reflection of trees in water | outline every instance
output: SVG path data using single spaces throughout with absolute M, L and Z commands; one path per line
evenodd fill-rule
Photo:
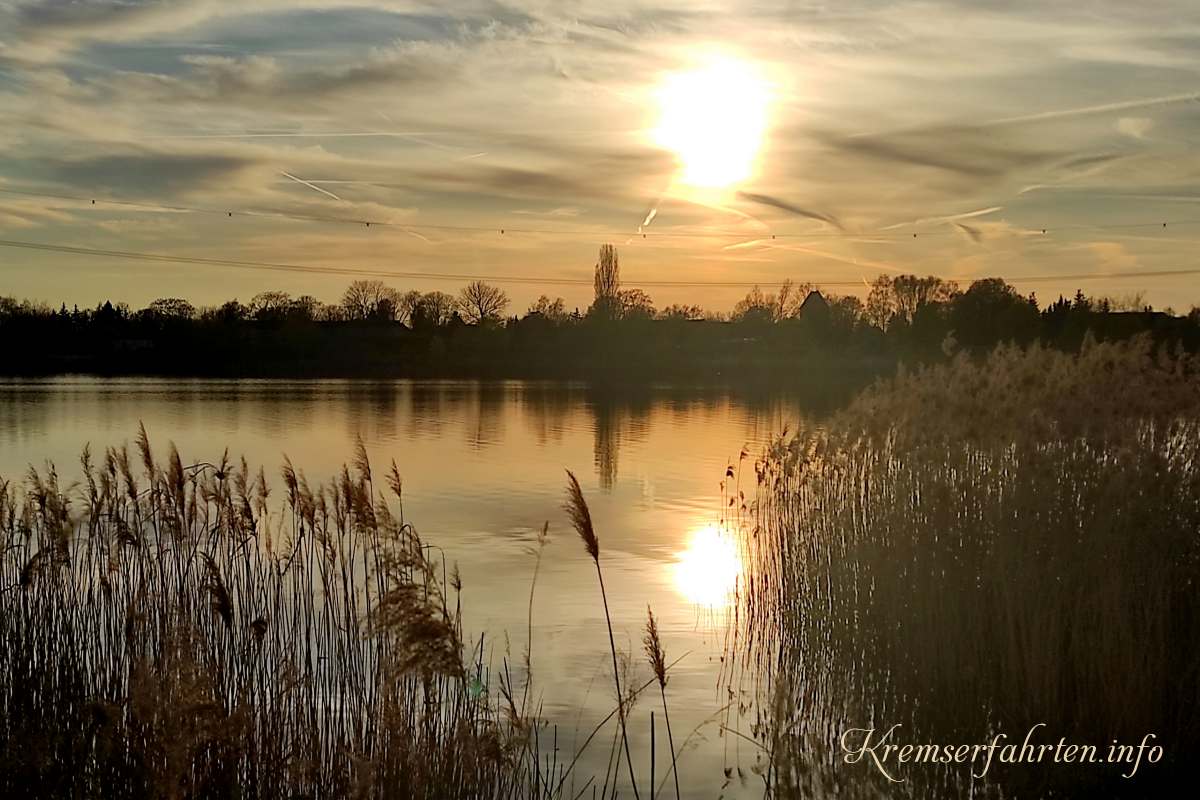
M 653 427 L 665 422 L 694 420 L 698 416 L 724 424 L 739 418 L 744 419 L 744 433 L 747 442 L 767 440 L 788 428 L 794 431 L 798 422 L 810 416 L 803 399 L 753 387 L 722 388 L 704 387 L 635 387 L 621 386 L 589 390 L 588 407 L 594 415 L 594 462 L 601 488 L 611 490 L 619 476 L 620 446 L 648 439 Z
M 33 388 L 5 382 L 0 384 L 0 444 L 14 445 L 20 442 L 29 440 L 47 430 L 52 411 L 49 401 L 56 400 L 52 389 Z M 2 477 L 14 477 L 10 475 Z
M 503 422 L 502 415 L 507 393 L 504 384 L 484 381 L 450 382 L 433 381 L 393 384 L 395 393 L 403 395 L 407 401 L 407 434 L 411 437 L 425 436 L 436 437 L 441 435 L 447 422 L 462 422 L 468 444 L 474 449 L 480 449 L 499 443 L 503 435 Z
M 539 382 L 524 385 L 517 396 L 523 420 L 530 429 L 538 446 L 543 447 L 549 443 L 561 441 L 563 434 L 570 426 L 569 419 L 573 412 L 581 413 L 583 389 L 552 382 Z
M 594 406 L 595 415 L 594 434 L 594 463 L 602 489 L 607 491 L 612 489 L 617 478 L 620 437 L 619 430 L 619 410 L 605 405 Z
M 437 436 L 440 432 L 449 412 L 453 408 L 454 400 L 448 396 L 447 384 L 418 382 L 406 385 L 404 389 L 408 399 L 407 434 L 413 438 L 426 434 Z
M 647 390 L 631 390 L 623 387 L 619 390 L 605 388 L 593 390 L 590 394 L 590 407 L 594 416 L 594 462 L 601 488 L 607 491 L 612 489 L 618 476 L 619 452 L 622 443 L 640 441 L 649 433 L 652 410 L 654 403 L 653 393 Z
M 347 417 L 352 435 L 361 435 L 367 439 L 391 441 L 395 438 L 402 388 L 393 382 L 350 383 L 345 398 L 347 409 Z
M 476 384 L 473 393 L 474 419 L 468 431 L 470 444 L 475 449 L 482 449 L 501 442 L 503 434 L 503 423 L 502 414 L 507 392 L 504 384 L 489 381 Z

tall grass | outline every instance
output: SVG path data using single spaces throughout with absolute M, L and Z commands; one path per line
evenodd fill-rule
M 394 514 L 363 453 L 327 487 L 313 486 L 288 463 L 283 469 L 284 503 L 277 514 L 265 476 L 240 461 L 186 466 L 173 447 L 159 464 L 143 429 L 134 456 L 125 448 L 107 450 L 97 464 L 85 448 L 80 483 L 64 486 L 53 467 L 30 471 L 23 483 L 0 481 L 0 794 L 72 797 L 527 797 L 549 795 L 535 724 L 481 688 L 490 681 L 482 659 L 464 646 L 455 597 L 461 586 L 434 561 L 412 525 Z M 397 504 L 401 485 L 394 466 L 385 483 Z
M 778 796 L 1043 796 L 1089 792 L 1144 797 L 1180 778 L 1200 739 L 1200 483 L 1200 382 L 1190 359 L 1153 353 L 1145 341 L 1122 345 L 1089 345 L 1077 359 L 1042 350 L 1003 348 L 981 363 L 964 360 L 878 385 L 820 431 L 808 431 L 776 445 L 756 466 L 759 490 L 743 537 L 749 571 L 742 600 L 749 645 L 742 662 L 768 680 L 772 698 L 763 704 L 757 732 L 772 754 L 772 786 Z M 1106 746 L 1113 740 L 1135 744 L 1153 732 L 1167 757 L 1129 781 L 1119 776 L 1128 768 L 1108 765 L 995 766 L 984 781 L 972 780 L 964 765 L 901 767 L 907 784 L 887 784 L 870 764 L 843 764 L 837 738 L 847 727 L 888 727 L 900 723 L 904 743 L 982 744 L 999 731 L 1019 741 L 1034 724 L 1045 723 L 1044 739 Z

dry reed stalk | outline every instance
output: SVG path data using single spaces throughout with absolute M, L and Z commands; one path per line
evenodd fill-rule
M 602 571 L 599 560 L 599 544 L 593 525 L 589 509 L 576 476 L 568 469 L 567 499 L 564 505 L 573 526 L 583 542 L 586 550 L 594 563 L 600 587 L 607 626 L 617 699 L 620 730 L 629 775 L 635 798 L 639 797 L 636 779 L 628 742 L 625 698 L 621 686 L 616 647 Z

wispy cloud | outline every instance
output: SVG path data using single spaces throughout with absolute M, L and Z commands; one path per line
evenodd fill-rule
M 871 0 L 841 6 L 728 0 L 615 0 L 609 3 L 470 0 L 448 4 L 424 0 L 89 0 L 0 0 L 0 176 L 18 188 L 247 212 L 239 217 L 178 215 L 164 226 L 165 212 L 60 201 L 3 202 L 0 224 L 35 228 L 48 240 L 161 236 L 157 249 L 184 247 L 341 261 L 377 255 L 380 241 L 399 257 L 436 257 L 447 268 L 487 265 L 544 274 L 590 268 L 598 242 L 632 236 L 621 256 L 641 274 L 658 277 L 685 264 L 717 277 L 745 258 L 788 276 L 794 269 L 927 272 L 1048 270 L 1100 256 L 1071 231 L 1094 222 L 1165 219 L 1181 204 L 1195 202 L 1200 160 L 1192 144 L 1200 130 L 1200 9 L 1188 0 L 1139 5 L 1099 0 L 1082 11 L 1070 4 L 952 0 L 903 4 Z M 757 176 L 725 193 L 695 193 L 676 185 L 677 157 L 655 144 L 656 88 L 666 75 L 693 67 L 715 50 L 754 62 L 776 90 Z M 499 230 L 516 215 L 559 223 L 525 227 L 571 229 L 573 236 L 495 234 L 301 223 L 291 217 L 331 217 L 340 217 Z M 1148 268 L 1190 257 L 1186 244 L 1132 232 L 1119 240 Z M 83 293 L 102 286 L 74 262 L 61 266 Z M 173 292 L 167 275 L 159 287 L 132 281 L 117 292 Z M 829 238 L 816 248 L 780 234 L 816 231 Z M 934 237 L 892 233 L 913 225 L 938 227 Z M 1193 289 L 1164 283 L 1162 289 L 1200 302 Z M 313 278 L 305 292 L 337 291 Z
M 834 216 L 805 208 L 769 195 L 742 191 L 737 194 L 740 199 L 784 211 L 792 215 L 820 221 L 840 230 L 844 227 Z

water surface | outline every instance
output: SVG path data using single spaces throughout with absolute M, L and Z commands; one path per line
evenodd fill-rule
M 186 463 L 218 460 L 224 450 L 265 468 L 277 498 L 283 500 L 278 468 L 285 454 L 312 482 L 327 481 L 352 455 L 355 437 L 361 437 L 378 472 L 394 458 L 404 481 L 404 516 L 462 572 L 465 625 L 495 665 L 509 653 L 515 666 L 523 661 L 537 534 L 548 521 L 550 534 L 533 599 L 533 684 L 545 717 L 559 726 L 559 746 L 568 754 L 613 707 L 611 664 L 595 571 L 561 510 L 567 468 L 575 472 L 589 501 L 598 534 L 618 646 L 633 653 L 637 682 L 650 678 L 640 650 L 647 604 L 658 615 L 669 661 L 684 655 L 672 672 L 669 695 L 677 745 L 693 734 L 678 768 L 685 794 L 717 797 L 729 766 L 734 777 L 724 794 L 762 794 L 752 773 L 753 747 L 736 736 L 722 735 L 720 724 L 739 725 L 734 714 L 720 712 L 730 698 L 720 686 L 724 592 L 737 577 L 736 554 L 712 525 L 720 519 L 726 468 L 805 416 L 798 402 L 787 397 L 666 388 L 599 391 L 564 383 L 524 382 L 227 381 L 67 378 L 0 381 L 0 477 L 14 478 L 51 460 L 67 481 L 77 476 L 79 450 L 87 442 L 94 453 L 132 440 L 143 422 L 158 453 L 174 441 Z M 636 707 L 630 726 L 636 753 L 645 754 L 639 769 L 648 770 L 649 712 L 658 699 L 647 693 Z M 603 773 L 612 739 L 602 735 L 587 751 L 582 774 Z

